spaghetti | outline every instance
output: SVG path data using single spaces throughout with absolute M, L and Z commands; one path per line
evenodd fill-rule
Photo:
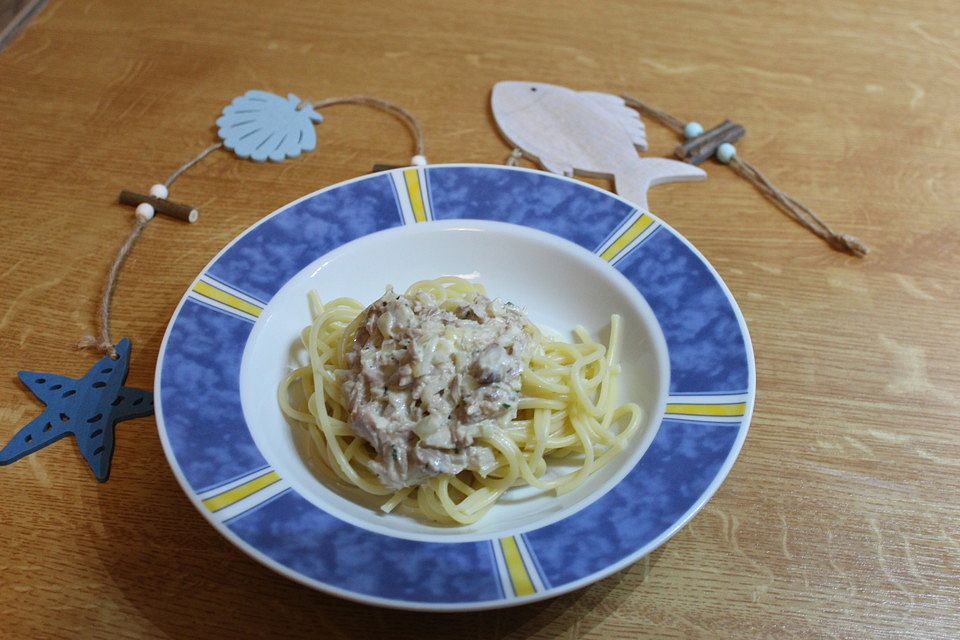
M 289 373 L 278 388 L 282 413 L 308 431 L 323 471 L 333 480 L 385 498 L 381 510 L 400 509 L 438 523 L 467 524 L 478 521 L 511 486 L 526 485 L 561 495 L 574 489 L 617 455 L 640 426 L 641 410 L 635 403 L 616 404 L 616 380 L 619 374 L 620 316 L 611 316 L 609 344 L 596 343 L 581 326 L 574 328 L 574 343 L 553 339 L 527 320 L 523 312 L 509 303 L 487 299 L 483 286 L 453 276 L 415 283 L 400 297 L 390 290 L 367 308 L 349 297 L 322 303 L 315 291 L 308 296 L 313 321 L 300 335 L 310 363 Z

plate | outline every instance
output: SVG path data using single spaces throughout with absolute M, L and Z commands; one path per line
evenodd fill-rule
M 587 585 L 634 562 L 667 540 L 705 504 L 730 470 L 747 432 L 755 390 L 753 355 L 743 316 L 717 273 L 685 239 L 653 215 L 608 192 L 574 180 L 527 169 L 481 165 L 433 165 L 368 175 L 317 191 L 273 213 L 239 236 L 214 258 L 192 284 L 173 315 L 162 344 L 156 372 L 157 420 L 163 447 L 177 479 L 198 510 L 231 542 L 275 571 L 319 590 L 370 604 L 421 610 L 470 610 L 503 607 L 551 597 Z M 564 332 L 580 323 L 602 340 L 612 312 L 623 316 L 625 329 L 620 399 L 642 405 L 646 419 L 628 449 L 576 491 L 560 498 L 517 487 L 477 524 L 459 528 L 431 525 L 400 514 L 380 514 L 366 496 L 320 482 L 310 468 L 309 446 L 278 410 L 275 390 L 285 372 L 300 358 L 297 335 L 310 322 L 305 293 L 316 288 L 325 300 L 345 295 L 368 302 L 380 296 L 386 283 L 401 289 L 415 281 L 442 275 L 479 279 L 491 294 L 525 306 L 533 322 Z

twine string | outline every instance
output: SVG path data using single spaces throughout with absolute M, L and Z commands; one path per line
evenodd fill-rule
M 627 95 L 620 95 L 627 105 L 637 110 L 642 114 L 655 121 L 679 135 L 683 135 L 684 126 L 684 122 L 670 114 L 645 103 L 634 97 Z
M 114 344 L 110 339 L 110 308 L 120 270 L 136 242 L 150 221 L 135 218 L 134 225 L 113 261 L 102 292 L 97 314 L 98 336 L 89 335 L 82 337 L 78 343 L 78 348 L 94 348 L 101 352 L 109 355 L 113 359 L 117 359 L 118 355 Z
M 740 157 L 738 152 L 731 158 L 729 165 L 736 174 L 750 183 L 769 200 L 799 224 L 827 242 L 834 249 L 847 252 L 857 257 L 863 257 L 869 252 L 869 248 L 857 238 L 849 234 L 836 232 L 812 210 L 777 187 L 762 173 L 754 166 Z M 679 135 L 683 135 L 684 127 L 683 121 L 668 113 L 651 106 L 632 96 L 620 95 L 626 104 Z
M 214 151 L 223 147 L 223 142 L 218 142 L 207 147 L 201 151 L 195 156 L 186 162 L 178 168 L 165 180 L 164 185 L 169 189 L 175 181 L 187 171 L 205 158 Z
M 734 154 L 729 163 L 734 172 L 755 186 L 762 194 L 775 203 L 790 217 L 819 237 L 823 239 L 835 249 L 848 252 L 857 257 L 863 257 L 869 252 L 869 248 L 857 238 L 849 234 L 836 232 L 813 211 L 806 206 L 772 184 L 770 180 L 754 166 Z
M 135 217 L 133 227 L 112 262 L 102 291 L 97 314 L 97 335 L 85 335 L 77 343 L 78 348 L 92 348 L 109 355 L 114 359 L 118 357 L 115 345 L 110 338 L 110 310 L 120 271 L 137 241 L 150 221 Z M 369 96 L 356 95 L 330 98 L 314 102 L 302 102 L 299 107 L 309 105 L 316 109 L 343 104 L 353 104 L 373 107 L 387 112 L 397 117 L 407 125 L 414 139 L 416 155 L 423 157 L 424 151 L 424 138 L 420 123 L 412 113 L 390 102 Z M 175 181 L 215 151 L 224 147 L 223 142 L 217 142 L 206 147 L 171 173 L 163 184 L 169 189 Z
M 397 117 L 407 125 L 411 132 L 415 143 L 415 154 L 424 156 L 424 139 L 420 123 L 414 115 L 405 109 L 388 101 L 365 95 L 355 95 L 351 96 L 334 97 L 316 101 L 303 101 L 299 107 L 310 106 L 317 110 L 325 107 L 346 104 L 352 104 L 372 107 L 389 113 Z

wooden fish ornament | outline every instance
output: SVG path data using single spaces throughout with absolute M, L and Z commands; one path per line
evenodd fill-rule
M 494 86 L 491 98 L 493 116 L 503 136 L 526 155 L 549 171 L 567 176 L 579 175 L 612 179 L 617 193 L 647 210 L 647 192 L 650 187 L 667 182 L 703 180 L 707 174 L 701 169 L 688 163 L 662 158 L 641 158 L 636 149 L 646 150 L 645 129 L 637 111 L 629 108 L 619 96 L 594 92 L 578 92 L 564 87 L 543 83 L 515 81 L 501 81 Z

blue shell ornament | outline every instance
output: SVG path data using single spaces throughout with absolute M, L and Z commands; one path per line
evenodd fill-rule
M 233 151 L 238 157 L 262 162 L 268 159 L 277 162 L 300 155 L 303 151 L 313 151 L 317 145 L 314 123 L 322 122 L 323 117 L 309 105 L 302 106 L 299 96 L 290 94 L 285 98 L 272 93 L 258 90 L 251 90 L 234 99 L 223 111 L 223 115 L 215 121 L 219 128 L 218 133 L 226 148 Z

